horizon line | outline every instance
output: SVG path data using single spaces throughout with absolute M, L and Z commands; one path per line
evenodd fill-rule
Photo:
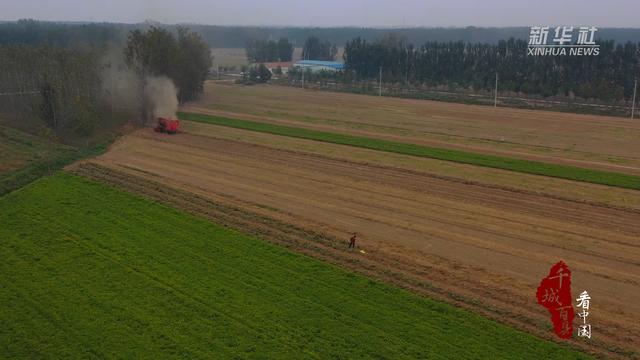
M 423 29 L 466 29 L 470 28 L 479 29 L 500 29 L 529 28 L 533 26 L 541 26 L 540 24 L 528 25 L 506 25 L 502 26 L 494 25 L 441 25 L 437 26 L 421 25 L 318 25 L 279 25 L 257 24 L 219 24 L 192 22 L 164 22 L 150 19 L 134 22 L 83 20 L 46 20 L 31 18 L 22 18 L 11 20 L 0 20 L 0 24 L 7 23 L 16 23 L 20 21 L 32 21 L 46 23 L 71 24 L 106 24 L 133 25 L 156 24 L 170 26 L 177 26 L 181 25 L 192 26 L 234 27 L 279 28 L 283 29 L 290 28 L 315 29 L 335 29 L 339 28 L 360 29 L 398 30 Z M 635 30 L 640 29 L 640 26 L 603 26 L 589 25 L 602 29 L 624 29 Z M 544 26 L 554 27 L 561 26 L 566 26 L 566 24 L 561 25 L 555 24 L 545 24 Z

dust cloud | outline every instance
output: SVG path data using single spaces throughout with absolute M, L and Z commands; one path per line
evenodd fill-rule
M 172 80 L 166 77 L 163 76 L 159 77 L 148 77 L 146 80 L 145 92 L 146 98 L 151 106 L 152 112 L 154 118 L 161 117 L 175 118 L 178 107 L 177 90 Z
M 110 106 L 113 111 L 136 114 L 143 124 L 154 122 L 157 117 L 175 118 L 178 107 L 177 89 L 172 80 L 164 76 L 141 76 L 127 66 L 121 53 L 112 51 L 105 56 L 101 75 L 102 81 L 102 91 L 105 102 Z

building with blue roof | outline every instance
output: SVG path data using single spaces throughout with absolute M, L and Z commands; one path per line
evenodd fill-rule
M 332 61 L 308 60 L 300 60 L 295 63 L 294 67 L 312 71 L 312 72 L 327 71 L 340 71 L 345 68 L 344 63 Z

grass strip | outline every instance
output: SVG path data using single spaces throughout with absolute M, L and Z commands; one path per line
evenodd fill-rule
M 36 180 L 44 176 L 49 175 L 78 160 L 98 155 L 107 150 L 107 144 L 101 144 L 99 145 L 85 148 L 60 150 L 56 154 L 46 158 L 29 162 L 27 165 L 12 171 L 0 175 L 0 197 L 8 193 L 23 187 Z
M 51 175 L 65 166 L 81 159 L 98 155 L 104 152 L 113 139 L 113 137 L 93 146 L 75 147 L 61 144 L 49 139 L 39 137 L 0 125 L 0 148 L 3 152 L 3 156 L 0 160 L 0 168 L 11 169 L 7 171 L 0 171 L 0 197 L 10 192 L 18 189 L 46 175 Z M 17 158 L 21 165 L 16 167 L 11 165 Z

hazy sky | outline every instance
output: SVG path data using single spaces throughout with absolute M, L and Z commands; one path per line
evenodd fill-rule
M 152 20 L 168 23 L 192 23 L 230 25 L 366 26 L 520 26 L 543 25 L 586 25 L 620 27 L 640 27 L 640 0 L 477 0 L 450 0 L 440 1 L 418 0 L 197 0 L 51 0 L 45 1 L 23 0 L 0 0 L 0 20 L 14 20 L 22 18 L 31 18 L 43 20 L 133 22 Z

